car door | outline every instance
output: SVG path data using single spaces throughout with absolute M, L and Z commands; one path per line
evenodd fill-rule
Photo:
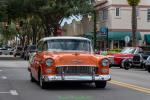
M 38 72 L 40 64 L 40 62 L 42 58 L 42 51 L 44 50 L 42 50 L 44 42 L 42 41 L 40 41 L 37 46 L 37 51 L 34 56 L 32 61 L 33 63 L 32 67 L 31 65 L 31 70 L 33 77 L 36 77 L 34 78 L 38 80 Z

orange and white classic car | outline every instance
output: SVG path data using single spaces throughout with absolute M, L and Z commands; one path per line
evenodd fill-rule
M 33 57 L 31 57 L 30 62 L 28 69 L 30 73 L 32 83 L 34 81 L 38 81 L 40 85 L 43 90 L 45 88 L 53 82 L 81 82 L 92 83 L 94 82 L 96 87 L 99 88 L 105 88 L 105 87 L 107 83 L 111 78 L 109 74 L 109 61 L 106 57 L 94 54 L 92 47 L 91 42 L 89 39 L 81 37 L 68 37 L 63 36 L 59 37 L 47 37 L 40 40 L 37 46 L 37 50 Z

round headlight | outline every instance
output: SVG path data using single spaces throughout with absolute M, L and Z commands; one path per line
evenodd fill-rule
M 45 62 L 47 66 L 51 66 L 53 63 L 54 62 L 52 58 L 51 60 L 50 58 L 45 61 Z
M 109 66 L 109 60 L 107 59 L 103 59 L 102 62 L 102 66 Z

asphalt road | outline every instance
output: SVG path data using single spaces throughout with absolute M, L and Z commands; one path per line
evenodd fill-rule
M 120 69 L 115 67 L 111 68 L 112 81 L 110 81 L 105 89 L 98 89 L 93 86 L 95 85 L 81 84 L 57 84 L 45 90 L 42 90 L 38 85 L 38 84 L 30 82 L 29 73 L 27 70 L 28 63 L 26 62 L 28 61 L 20 60 L 20 58 L 14 58 L 11 56 L 0 56 L 0 100 L 150 100 L 150 74 L 147 72 L 143 70 L 139 69 L 134 69 L 126 71 L 127 70 Z

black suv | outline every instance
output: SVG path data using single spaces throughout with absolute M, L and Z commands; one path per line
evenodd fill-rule
M 14 57 L 19 56 L 23 55 L 22 54 L 22 49 L 24 49 L 20 46 L 16 46 L 14 50 L 14 54 L 13 52 Z
M 36 50 L 36 45 L 28 45 L 26 50 L 24 52 L 24 60 L 29 60 L 29 58 L 32 52 L 33 54 Z

